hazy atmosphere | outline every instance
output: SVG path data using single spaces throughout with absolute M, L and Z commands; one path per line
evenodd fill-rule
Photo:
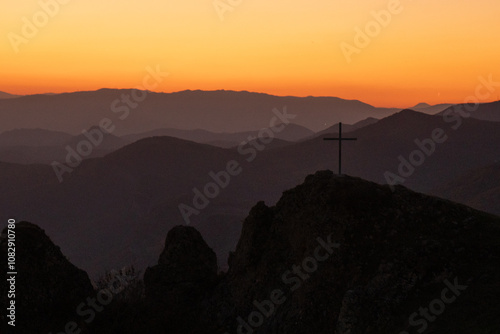
M 160 1 L 28 0 L 0 4 L 0 266 L 6 278 L 0 284 L 0 334 L 362 334 L 500 334 L 500 66 L 500 2 L 491 0 L 464 1 L 397 0 L 275 1 L 253 0 Z

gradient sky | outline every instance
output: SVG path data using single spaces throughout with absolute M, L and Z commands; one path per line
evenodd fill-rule
M 158 65 L 170 75 L 156 90 L 168 92 L 190 89 L 214 90 L 219 89 L 256 91 L 279 95 L 322 95 L 361 100 L 377 106 L 406 107 L 421 102 L 435 103 L 448 102 L 459 103 L 474 92 L 479 76 L 492 75 L 500 81 L 500 0 L 401 0 L 402 12 L 393 16 L 391 22 L 347 63 L 339 45 L 344 41 L 354 46 L 355 27 L 363 28 L 373 19 L 370 12 L 386 9 L 391 0 L 289 0 L 285 1 L 259 0 L 244 0 L 220 20 L 211 0 L 71 0 L 32 37 L 15 52 L 8 38 L 9 32 L 22 36 L 23 16 L 30 20 L 41 8 L 38 0 L 9 1 L 2 2 L 0 14 L 1 29 L 0 48 L 0 91 L 19 94 L 89 90 L 103 88 L 130 88 L 139 86 L 145 75 L 145 67 Z

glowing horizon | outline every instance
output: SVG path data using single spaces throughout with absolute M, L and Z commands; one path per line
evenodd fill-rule
M 54 0 L 42 0 L 43 3 L 57 3 L 59 8 L 38 31 L 28 42 L 17 45 L 18 54 L 12 44 L 12 33 L 22 37 L 23 17 L 33 22 L 33 15 L 43 10 L 38 0 L 29 0 L 21 3 L 9 2 L 0 14 L 3 25 L 0 49 L 3 59 L 0 71 L 0 91 L 21 95 L 96 90 L 103 88 L 127 88 L 140 86 L 145 67 L 158 65 L 170 75 L 155 91 L 168 93 L 185 90 L 228 90 L 258 92 L 281 96 L 331 96 L 360 101 L 379 107 L 408 107 L 423 102 L 431 104 L 448 103 L 463 103 L 465 98 L 473 94 L 479 77 L 491 75 L 500 82 L 500 47 L 495 38 L 500 31 L 498 20 L 500 3 L 490 0 L 479 0 L 473 3 L 461 1 L 401 0 L 398 7 L 390 0 L 374 0 L 352 3 L 346 0 L 309 2 L 293 0 L 284 5 L 258 0 L 232 1 L 234 10 L 225 12 L 222 21 L 211 0 L 202 2 L 186 1 L 130 1 L 123 3 L 113 0 L 107 2 L 67 0 L 68 4 L 59 4 Z M 376 22 L 372 12 L 388 11 L 391 6 L 397 8 L 388 21 L 379 24 L 381 31 L 372 34 L 366 47 L 355 44 L 356 26 L 365 31 L 368 23 Z M 348 57 L 342 50 L 342 42 L 358 49 Z M 498 101 L 498 96 L 493 96 L 484 102 Z

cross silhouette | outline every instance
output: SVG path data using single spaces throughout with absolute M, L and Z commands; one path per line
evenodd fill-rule
M 339 122 L 339 137 L 337 138 L 323 138 L 323 140 L 330 141 L 338 141 L 339 143 L 339 169 L 338 174 L 341 175 L 342 175 L 341 171 L 341 167 L 342 147 L 342 141 L 346 140 L 353 141 L 358 139 L 356 138 L 343 138 L 342 135 L 342 124 L 343 123 Z

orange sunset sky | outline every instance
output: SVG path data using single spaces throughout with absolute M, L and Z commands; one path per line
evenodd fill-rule
M 262 0 L 220 0 L 220 4 L 233 4 L 232 11 L 224 12 L 222 21 L 215 8 L 213 0 L 65 0 L 44 23 L 40 0 L 2 1 L 0 15 L 1 29 L 0 50 L 0 91 L 16 94 L 77 91 L 104 88 L 132 88 L 141 84 L 146 67 L 159 65 L 169 76 L 156 91 L 170 92 L 188 89 L 214 90 L 218 89 L 255 91 L 279 95 L 314 96 L 336 96 L 349 99 L 358 99 L 377 106 L 408 107 L 419 102 L 436 103 L 459 103 L 474 92 L 479 76 L 492 76 L 500 82 L 500 0 L 400 0 L 399 14 L 393 14 L 389 23 L 347 62 L 341 48 L 342 41 L 355 46 L 355 27 L 363 29 L 373 18 L 371 12 L 385 10 L 393 0 L 290 0 L 284 1 Z M 33 16 L 38 17 L 38 31 L 15 47 L 12 36 L 22 36 L 26 20 L 33 22 Z M 54 0 L 41 0 L 45 3 L 59 3 Z

